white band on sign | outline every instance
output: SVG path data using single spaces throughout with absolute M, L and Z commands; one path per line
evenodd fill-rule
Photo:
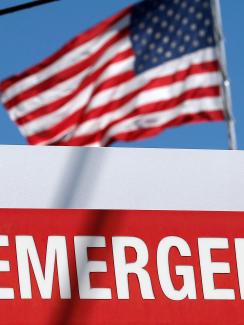
M 86 209 L 123 209 L 146 210 L 193 210 L 226 211 L 244 211 L 244 153 L 240 151 L 179 150 L 161 149 L 140 149 L 57 147 L 5 146 L 0 146 L 0 177 L 1 181 L 0 194 L 0 208 L 63 208 Z

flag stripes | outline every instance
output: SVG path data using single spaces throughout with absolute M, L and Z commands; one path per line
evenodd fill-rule
M 130 8 L 125 10 L 75 38 L 62 49 L 41 63 L 19 75 L 10 78 L 0 84 L 1 98 L 8 111 L 10 117 L 17 125 L 30 144 L 89 145 L 102 146 L 107 145 L 116 140 L 128 141 L 146 137 L 159 132 L 167 127 L 183 123 L 213 120 L 220 120 L 224 118 L 221 91 L 222 78 L 220 73 L 215 47 L 207 47 L 157 66 L 139 74 L 134 72 L 135 55 L 130 38 Z
M 178 126 L 183 124 L 192 123 L 197 123 L 209 121 L 219 121 L 223 120 L 223 112 L 219 109 L 215 111 L 202 111 L 186 114 L 182 114 L 182 113 L 173 119 L 171 118 L 169 122 L 164 121 L 160 126 L 151 127 L 149 128 L 137 129 L 129 131 L 122 131 L 121 133 L 117 133 L 113 137 L 110 133 L 109 140 L 105 138 L 102 143 L 99 142 L 89 143 L 89 146 L 95 146 L 93 147 L 102 146 L 106 146 L 116 141 L 134 141 L 140 139 L 154 136 L 166 129 L 172 127 Z M 79 145 L 74 139 L 73 145 Z M 66 145 L 64 144 L 61 141 L 60 145 Z

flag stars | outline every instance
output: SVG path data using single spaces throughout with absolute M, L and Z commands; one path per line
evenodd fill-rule
M 181 19 L 181 16 L 178 12 L 175 16 L 175 20 L 178 21 Z
M 167 44 L 168 42 L 169 44 L 170 38 L 167 36 L 165 36 L 163 39 L 163 43 Z
M 205 37 L 206 34 L 205 30 L 200 30 L 198 34 L 199 34 L 200 37 Z
M 143 57 L 144 61 L 147 61 L 149 59 L 149 55 L 147 54 L 146 53 Z
M 154 50 L 156 47 L 157 46 L 153 43 L 152 42 L 149 46 L 150 51 L 151 50 Z
M 141 29 L 144 29 L 145 27 L 145 23 L 143 22 L 142 21 L 139 25 L 140 30 Z
M 185 17 L 184 19 L 183 17 L 182 23 L 183 25 L 187 25 L 189 21 L 187 17 Z
M 164 50 L 163 47 L 159 47 L 157 50 L 158 55 L 159 54 L 163 54 Z
M 196 15 L 196 17 L 199 21 L 200 20 L 203 18 L 203 14 L 200 12 L 199 11 Z
M 139 39 L 139 35 L 137 34 L 136 33 L 133 37 L 134 42 L 135 41 L 138 41 Z
M 155 16 L 152 18 L 152 22 L 155 24 L 159 22 L 159 17 L 158 16 Z
M 171 9 L 170 8 L 167 12 L 167 16 L 170 17 L 172 17 L 174 15 L 174 11 Z
M 165 53 L 165 57 L 168 59 L 172 57 L 172 52 L 171 51 L 168 51 Z
M 157 40 L 161 38 L 161 36 L 162 36 L 160 32 L 159 32 L 155 34 L 155 39 L 157 39 Z
M 172 59 L 178 58 L 182 55 L 189 54 L 197 50 L 212 46 L 215 44 L 212 25 L 213 26 L 212 16 L 210 8 L 210 0 L 150 0 L 141 2 L 134 7 L 143 7 L 143 10 L 133 11 L 131 21 L 133 28 L 131 39 L 135 50 L 136 60 L 135 59 L 136 70 L 140 73 L 152 67 L 156 66 Z
M 179 48 L 179 52 L 182 53 L 185 51 L 185 46 L 181 45 Z
M 196 31 L 197 27 L 198 26 L 194 23 L 190 25 L 190 30 L 192 31 Z
M 205 19 L 204 21 L 204 25 L 208 27 L 209 25 L 210 27 L 211 23 L 210 19 Z
M 141 43 L 144 47 L 146 45 L 148 41 L 146 40 L 148 39 L 142 39 Z
M 160 4 L 159 9 L 161 11 L 165 11 L 166 7 L 165 4 Z
M 192 39 L 191 38 L 189 35 L 185 35 L 184 37 L 184 41 L 187 42 L 188 42 Z
M 168 22 L 165 20 L 164 19 L 161 23 L 161 27 L 164 28 L 166 28 L 168 26 Z
M 183 35 L 183 31 L 180 29 L 179 29 L 176 34 L 179 38 L 180 37 Z

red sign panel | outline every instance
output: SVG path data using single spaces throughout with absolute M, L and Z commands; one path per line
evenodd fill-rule
M 243 322 L 244 294 L 244 214 L 236 212 L 141 211 L 89 210 L 36 210 L 0 209 L 0 302 L 1 322 L 5 324 L 131 324 L 235 324 Z

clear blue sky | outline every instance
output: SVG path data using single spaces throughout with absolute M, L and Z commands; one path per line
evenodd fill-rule
M 36 63 L 56 50 L 72 37 L 124 7 L 136 2 L 131 0 L 91 0 L 87 1 L 75 0 L 62 0 L 54 3 L 26 11 L 0 17 L 0 37 L 1 41 L 0 54 L 0 80 L 23 70 Z M 244 149 L 244 23 L 244 0 L 221 0 L 228 61 L 229 73 L 232 84 L 234 114 L 236 119 L 238 143 L 240 149 Z M 222 122 L 190 125 L 169 129 L 158 136 L 144 141 L 125 143 L 117 143 L 116 146 L 137 147 L 159 147 L 227 149 L 227 135 L 226 124 Z M 25 140 L 19 133 L 16 127 L 9 119 L 2 106 L 0 104 L 0 144 L 25 144 Z M 1 0 L 0 9 L 19 2 L 18 1 Z

